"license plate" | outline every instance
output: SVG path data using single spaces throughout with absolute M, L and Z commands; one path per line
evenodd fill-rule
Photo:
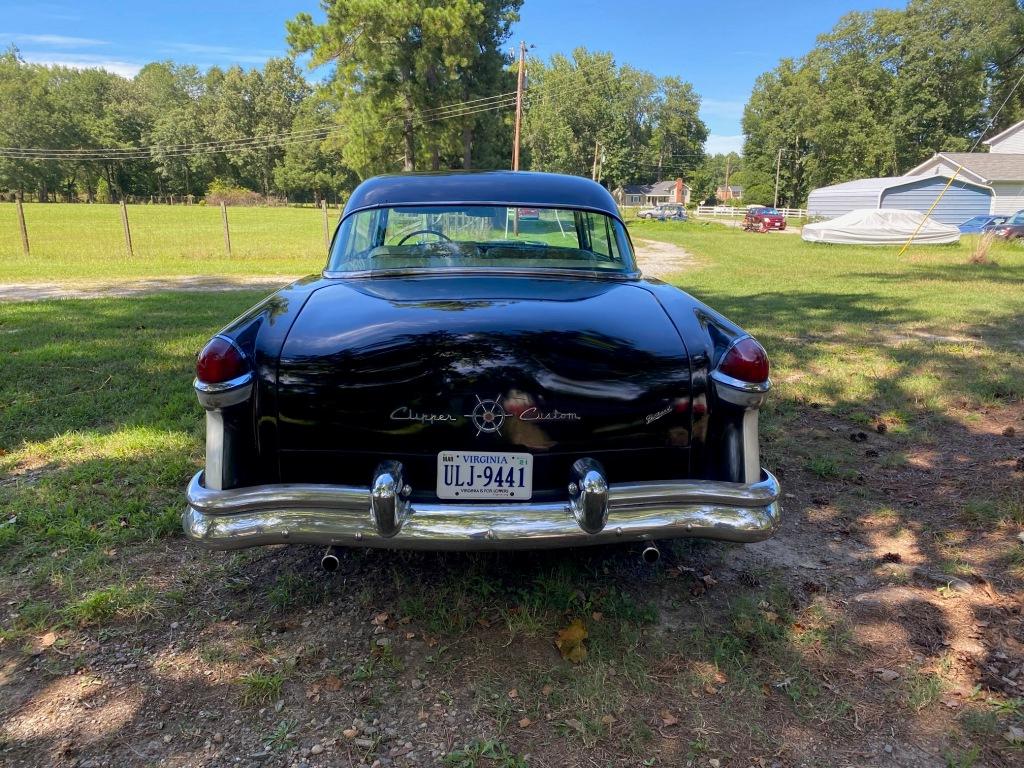
M 522 453 L 473 452 L 446 451 L 438 454 L 437 467 L 437 496 L 441 499 L 474 500 L 500 499 L 509 500 L 529 500 L 532 494 L 533 455 Z

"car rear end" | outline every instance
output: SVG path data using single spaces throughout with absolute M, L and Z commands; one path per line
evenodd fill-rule
M 217 550 L 285 542 L 432 549 L 501 549 L 551 547 L 691 536 L 751 542 L 771 535 L 779 525 L 778 482 L 760 466 L 756 415 L 770 388 L 765 350 L 736 326 L 673 287 L 637 278 L 625 230 L 609 196 L 608 213 L 547 209 L 541 219 L 555 244 L 575 235 L 580 244 L 562 253 L 525 233 L 519 246 L 504 214 L 487 206 L 404 206 L 390 212 L 369 208 L 370 227 L 349 214 L 343 220 L 325 277 L 301 282 L 271 297 L 217 335 L 200 354 L 194 386 L 207 415 L 206 465 L 189 484 L 183 525 L 190 540 Z M 450 269 L 460 231 L 478 242 L 479 267 Z M 544 263 L 589 264 L 587 268 L 525 269 L 527 257 L 553 249 Z M 344 255 L 346 232 L 354 238 L 379 238 L 379 244 Z M 493 242 L 479 241 L 491 229 Z

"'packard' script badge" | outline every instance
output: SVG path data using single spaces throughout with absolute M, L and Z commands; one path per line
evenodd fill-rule
M 483 433 L 490 434 L 496 433 L 500 435 L 502 428 L 508 419 L 529 422 L 579 421 L 581 417 L 577 413 L 561 411 L 557 409 L 545 410 L 531 404 L 529 399 L 525 404 L 516 397 L 515 407 L 503 405 L 504 396 L 499 395 L 491 399 L 484 399 L 477 395 L 475 405 L 470 412 L 461 415 L 420 412 L 408 406 L 404 406 L 394 409 L 389 416 L 392 421 L 412 421 L 426 424 L 435 423 L 454 423 L 464 418 L 470 420 L 478 436 Z

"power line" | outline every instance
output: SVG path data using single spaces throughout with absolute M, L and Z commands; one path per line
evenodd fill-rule
M 308 142 L 321 141 L 334 134 L 345 130 L 346 126 L 334 125 L 272 134 L 169 145 L 154 145 L 138 147 L 76 148 L 38 148 L 0 147 L 0 158 L 47 161 L 146 161 L 251 150 L 258 151 Z M 413 123 L 421 125 L 437 121 L 471 116 L 485 112 L 510 108 L 515 105 L 516 90 L 421 111 L 413 116 Z M 589 65 L 577 65 L 566 75 L 579 74 L 583 79 L 584 85 L 594 88 L 612 84 L 619 76 L 616 71 L 592 72 L 593 67 L 602 66 L 602 62 L 594 62 Z M 527 103 L 532 102 L 536 93 L 539 97 L 566 95 L 578 92 L 580 83 L 560 78 L 553 78 L 564 82 L 546 82 L 524 93 Z M 408 119 L 405 115 L 392 113 L 384 118 L 385 126 Z
M 66 150 L 34 148 L 0 148 L 0 157 L 19 159 L 58 160 L 138 160 L 159 159 L 178 156 L 211 154 L 251 149 L 257 150 L 309 141 L 319 141 L 334 133 L 344 130 L 345 126 L 336 125 L 283 133 L 180 145 L 155 145 L 146 147 Z M 414 116 L 413 121 L 420 124 L 471 115 L 490 110 L 506 108 L 514 104 L 515 92 L 510 92 L 426 110 Z M 385 124 L 407 119 L 405 115 L 393 114 L 385 117 Z

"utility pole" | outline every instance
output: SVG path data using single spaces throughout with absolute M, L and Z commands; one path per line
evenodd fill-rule
M 594 158 L 592 168 L 592 180 L 597 181 L 598 176 L 597 173 L 599 154 L 600 145 L 598 140 L 595 140 L 595 147 Z
M 778 151 L 777 160 L 777 164 L 775 184 L 774 200 L 773 207 L 778 208 L 778 196 L 780 177 L 782 149 L 781 146 Z
M 526 45 L 524 41 L 521 41 L 519 55 L 517 87 L 513 153 L 512 168 L 513 171 L 518 171 L 520 167 L 520 152 L 521 128 L 523 109 L 523 102 L 525 79 L 525 65 Z

